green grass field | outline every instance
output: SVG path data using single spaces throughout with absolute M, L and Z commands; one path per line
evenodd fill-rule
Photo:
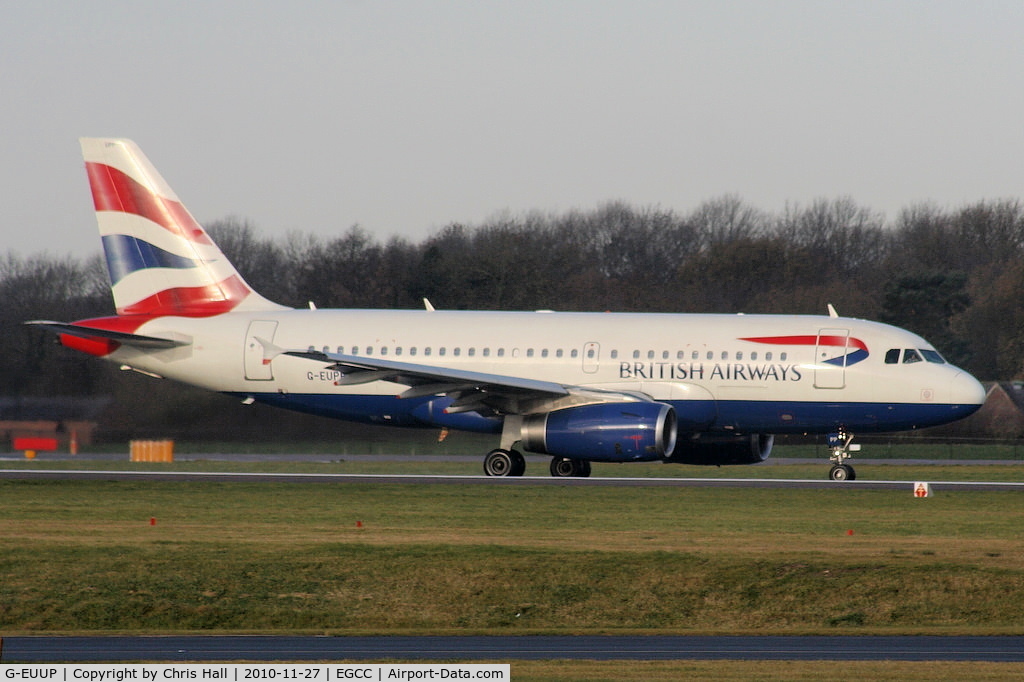
M 198 482 L 4 481 L 0 483 L 0 633 L 225 632 L 318 633 L 619 633 L 840 634 L 909 633 L 1024 634 L 1024 498 L 1013 492 L 944 492 L 922 501 L 907 491 L 750 489 L 746 488 L 571 488 L 542 486 L 222 483 Z M 478 459 L 465 462 L 191 463 L 136 465 L 106 462 L 3 462 L 2 468 L 30 466 L 158 469 L 352 471 L 477 473 Z M 707 670 L 683 664 L 523 664 L 515 679 L 670 679 L 682 670 Z M 1017 480 L 1018 466 L 883 466 L 860 461 L 858 477 L 891 480 Z M 820 463 L 712 469 L 659 465 L 595 466 L 595 475 L 717 475 L 823 478 L 826 466 Z M 775 664 L 746 668 L 711 662 L 708 677 L 746 679 L 744 669 L 765 679 L 804 679 L 815 667 Z M 950 678 L 1005 677 L 1006 667 L 943 667 Z M 869 667 L 843 667 L 851 679 Z

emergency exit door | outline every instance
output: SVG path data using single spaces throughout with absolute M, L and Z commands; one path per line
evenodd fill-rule
M 820 329 L 817 338 L 815 363 L 815 387 L 822 389 L 841 389 L 845 387 L 845 372 L 847 360 L 849 353 L 849 329 Z

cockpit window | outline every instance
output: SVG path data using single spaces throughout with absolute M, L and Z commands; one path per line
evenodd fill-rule
M 900 359 L 901 349 L 891 349 L 886 352 L 885 359 L 885 364 L 898 364 Z
M 915 349 L 906 349 L 903 356 L 903 363 L 906 364 L 915 363 L 923 361 L 920 353 Z
M 946 362 L 942 356 L 938 352 L 934 350 L 925 349 L 921 349 L 921 352 L 924 356 L 927 362 L 938 364 L 946 364 Z

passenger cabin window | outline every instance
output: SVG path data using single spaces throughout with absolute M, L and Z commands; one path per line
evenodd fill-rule
M 886 353 L 884 362 L 887 364 L 898 364 L 900 359 L 901 350 L 897 348 L 898 349 L 889 349 Z
M 612 350 L 610 354 L 611 359 L 617 359 L 618 355 L 618 351 L 616 350 Z M 559 352 L 559 357 L 561 357 L 561 355 Z

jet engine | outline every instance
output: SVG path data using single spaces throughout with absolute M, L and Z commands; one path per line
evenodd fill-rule
M 671 456 L 665 461 L 696 465 L 730 465 L 753 464 L 766 460 L 770 454 L 775 437 L 770 434 L 749 434 L 737 436 L 708 437 L 702 434 L 692 439 L 680 440 Z
M 617 462 L 661 459 L 671 454 L 675 445 L 677 429 L 675 410 L 667 404 L 651 402 L 624 402 L 620 403 L 602 403 L 561 409 L 548 413 L 526 416 L 522 429 L 522 447 L 528 451 L 581 460 Z

